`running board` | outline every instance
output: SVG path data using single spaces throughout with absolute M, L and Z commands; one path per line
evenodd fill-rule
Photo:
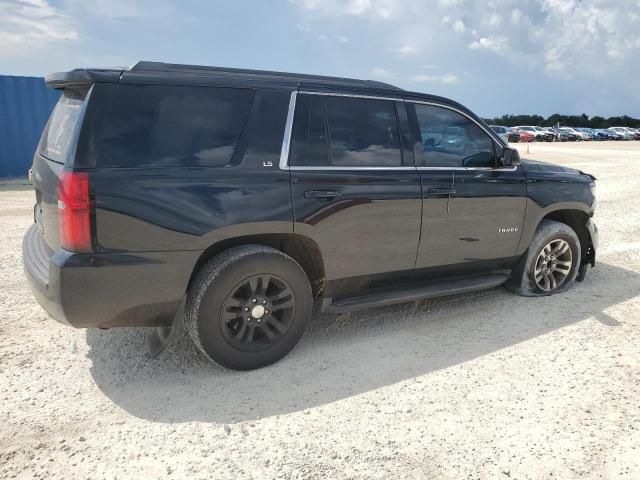
M 508 275 L 499 275 L 495 274 L 477 277 L 452 280 L 447 282 L 398 290 L 394 290 L 361 296 L 333 299 L 326 299 L 322 312 L 335 314 L 358 310 L 414 301 L 425 298 L 429 298 L 463 293 L 491 288 L 504 284 L 508 279 Z

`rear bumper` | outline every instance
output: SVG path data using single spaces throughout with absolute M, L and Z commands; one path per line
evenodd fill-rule
M 192 270 L 199 255 L 197 251 L 176 252 L 95 253 L 87 254 L 76 254 L 61 249 L 51 252 L 45 247 L 42 236 L 34 224 L 25 235 L 22 248 L 24 270 L 36 300 L 54 319 L 62 323 L 76 327 L 162 326 L 171 324 L 186 291 Z

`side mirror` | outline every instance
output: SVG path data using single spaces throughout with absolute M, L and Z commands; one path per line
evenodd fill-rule
M 508 167 L 511 166 L 516 166 L 521 164 L 520 158 L 519 151 L 516 149 L 505 147 L 502 156 L 500 160 L 503 165 Z

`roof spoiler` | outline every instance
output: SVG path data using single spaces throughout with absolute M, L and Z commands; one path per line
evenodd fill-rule
M 119 82 L 123 69 L 75 69 L 67 72 L 60 72 L 49 74 L 45 76 L 45 83 L 48 87 L 56 89 L 62 89 L 73 86 L 89 85 L 96 82 L 105 82 L 114 83 Z

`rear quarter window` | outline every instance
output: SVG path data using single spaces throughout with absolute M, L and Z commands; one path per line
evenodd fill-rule
M 37 150 L 39 154 L 55 162 L 64 163 L 70 154 L 73 147 L 76 136 L 76 132 L 82 115 L 84 103 L 88 90 L 87 88 L 77 89 L 66 88 L 63 92 L 54 108 L 41 137 Z
M 95 159 L 95 165 L 100 168 L 171 167 L 223 167 L 230 164 L 237 142 L 244 127 L 253 102 L 254 92 L 248 89 L 155 85 L 121 85 L 101 85 L 93 92 L 87 131 L 83 136 L 87 153 Z

